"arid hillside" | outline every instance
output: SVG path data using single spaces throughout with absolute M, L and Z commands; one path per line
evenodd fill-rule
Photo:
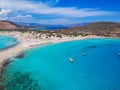
M 77 35 L 79 34 L 84 35 L 89 35 L 87 34 L 93 35 L 108 36 L 116 37 L 120 37 L 120 23 L 106 22 L 94 22 L 96 23 L 91 23 L 87 25 L 79 27 L 69 28 L 71 29 L 61 30 L 61 31 L 65 33 L 73 33 Z
M 17 29 L 17 25 L 14 24 L 14 23 L 7 21 L 0 21 L 0 30 L 6 30 L 7 29 L 8 30 L 13 29 Z
M 83 36 L 90 35 L 107 36 L 105 37 L 119 37 L 120 39 L 120 23 L 108 22 L 94 22 L 96 23 L 91 23 L 83 26 L 75 27 L 66 29 L 62 29 L 54 31 L 54 32 L 58 33 L 62 33 L 68 35 L 74 36 L 81 35 Z M 2 31 L 7 30 L 12 30 L 23 31 L 23 32 L 25 31 L 32 30 L 28 28 L 30 27 L 22 27 L 18 25 L 13 22 L 7 21 L 0 21 L 0 29 L 1 31 L 4 30 Z M 43 30 L 41 31 L 35 31 L 38 32 L 42 32 L 44 33 L 45 31 Z M 51 31 L 49 30 L 47 31 L 46 32 L 50 32 L 51 34 Z

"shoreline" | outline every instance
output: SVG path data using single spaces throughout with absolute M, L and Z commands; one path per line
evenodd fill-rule
M 0 53 L 1 52 L 10 48 L 14 48 L 15 46 L 19 45 L 19 42 L 18 42 L 15 44 L 10 46 L 0 49 Z
M 15 57 L 19 55 L 19 54 L 25 50 L 31 49 L 36 47 L 45 45 L 50 44 L 63 42 L 76 40 L 80 40 L 94 38 L 104 38 L 106 37 L 96 36 L 90 35 L 82 37 L 82 36 L 71 37 L 67 36 L 63 36 L 62 38 L 55 37 L 45 38 L 44 35 L 42 39 L 38 38 L 34 38 L 33 40 L 31 33 L 24 33 L 13 31 L 15 32 L 3 32 L 5 33 L 0 32 L 0 35 L 10 36 L 16 38 L 19 43 L 18 44 L 14 46 L 1 51 L 0 52 L 0 57 L 1 55 L 0 60 L 0 73 L 4 67 L 2 66 L 5 66 L 6 63 L 9 62 L 9 58 Z M 34 35 L 35 36 L 38 34 Z

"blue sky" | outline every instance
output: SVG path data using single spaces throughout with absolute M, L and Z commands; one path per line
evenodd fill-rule
M 45 24 L 66 24 L 77 23 L 90 22 L 107 21 L 120 22 L 120 0 L 0 0 L 0 20 L 9 20 L 19 22 L 33 22 Z

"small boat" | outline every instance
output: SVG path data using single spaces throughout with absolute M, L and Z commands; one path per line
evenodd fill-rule
M 85 56 L 87 54 L 84 52 L 82 52 L 82 56 Z
M 118 56 L 120 56 L 120 53 L 118 53 Z
M 69 60 L 72 64 L 73 63 L 73 59 L 71 58 L 69 58 Z

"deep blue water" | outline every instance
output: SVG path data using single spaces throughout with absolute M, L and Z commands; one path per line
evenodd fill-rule
M 31 29 L 34 30 L 53 30 L 66 29 L 70 27 L 57 26 L 51 26 L 47 27 L 46 25 L 46 27 L 34 28 Z
M 14 61 L 11 63 L 6 67 L 4 72 L 5 80 L 3 81 L 5 86 L 6 86 L 7 90 L 120 90 L 120 56 L 117 55 L 120 51 L 120 40 L 116 39 L 107 39 L 103 38 L 105 39 L 90 39 L 74 41 L 59 43 L 47 45 L 35 48 L 24 52 L 25 56 L 22 58 L 12 58 L 10 59 Z M 26 74 L 32 79 L 30 83 L 30 81 L 27 76 L 23 81 L 22 79 L 25 74 Z M 74 61 L 72 64 L 69 60 L 70 56 Z M 81 52 L 85 52 L 86 54 L 84 57 Z M 39 85 L 36 85 L 35 82 L 39 83 Z M 18 75 L 14 73 L 19 72 Z
M 17 44 L 18 44 L 18 42 L 15 38 L 7 36 L 4 36 L 0 35 L 0 50 L 13 46 Z

